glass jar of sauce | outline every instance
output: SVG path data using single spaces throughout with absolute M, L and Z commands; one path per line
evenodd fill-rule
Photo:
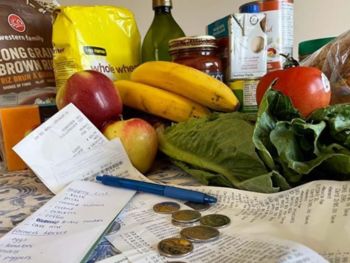
M 215 37 L 211 36 L 203 35 L 205 36 L 199 36 L 183 37 L 175 39 L 169 41 L 169 51 L 173 61 L 174 62 L 188 66 L 199 70 L 221 81 L 223 81 L 222 63 L 216 53 L 217 49 L 216 41 Z

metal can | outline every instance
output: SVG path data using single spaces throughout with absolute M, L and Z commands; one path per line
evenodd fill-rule
M 236 80 L 232 81 L 229 83 L 229 87 L 231 88 L 238 99 L 240 103 L 240 107 L 239 110 L 240 112 L 251 113 L 255 113 L 258 111 L 258 107 L 256 99 L 256 89 L 259 82 L 259 79 L 244 79 L 242 80 Z

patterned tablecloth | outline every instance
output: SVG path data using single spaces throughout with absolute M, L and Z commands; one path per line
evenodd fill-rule
M 6 172 L 0 168 L 0 238 L 14 227 L 47 202 L 53 195 L 38 178 L 29 170 L 14 172 Z M 199 184 L 183 172 L 164 161 L 156 166 L 156 168 L 147 176 L 152 180 L 165 183 L 173 183 L 185 185 L 194 185 Z M 119 253 L 106 239 L 102 238 L 91 254 L 86 262 L 92 263 Z M 115 224 L 108 230 L 107 234 L 118 230 L 120 228 Z
M 0 176 L 0 236 L 2 236 L 19 223 L 23 221 L 26 217 L 34 212 L 49 200 L 53 195 L 41 182 L 37 177 L 28 170 L 23 171 L 6 173 L 3 172 Z

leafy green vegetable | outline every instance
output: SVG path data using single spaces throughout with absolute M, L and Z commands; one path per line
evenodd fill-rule
M 350 152 L 347 148 L 347 143 L 350 142 L 350 105 L 336 105 L 314 112 L 307 121 L 301 118 L 293 107 L 288 98 L 281 93 L 273 90 L 269 90 L 266 95 L 263 102 L 264 107 L 260 108 L 253 139 L 259 154 L 270 169 L 278 171 L 290 184 L 295 185 L 311 180 L 318 179 L 350 179 Z
M 172 158 L 178 166 L 196 178 L 202 183 L 209 184 L 220 185 L 255 191 L 266 192 L 275 192 L 280 190 L 289 188 L 288 183 L 276 173 L 272 173 L 268 172 L 265 166 L 256 153 L 252 139 L 254 128 L 254 124 L 250 122 L 248 115 L 237 113 L 215 113 L 205 118 L 193 119 L 186 122 L 176 124 L 164 130 L 158 129 L 159 145 L 160 150 Z
M 316 122 L 325 121 L 328 127 L 328 133 L 329 137 L 325 137 L 324 139 L 329 139 L 331 142 L 334 141 L 338 142 L 350 149 L 350 104 L 338 104 L 322 109 L 320 109 L 312 113 L 308 120 L 308 121 L 312 122 Z
M 293 106 L 289 98 L 278 91 L 269 89 L 265 94 L 259 109 L 255 125 L 247 115 L 240 113 L 215 113 L 205 118 L 195 119 L 174 125 L 165 129 L 158 129 L 159 145 L 160 150 L 170 157 L 176 165 L 194 177 L 203 184 L 233 187 L 246 190 L 269 193 L 285 190 L 311 180 L 322 179 L 329 179 L 350 180 L 350 104 L 336 105 L 315 111 L 306 121 Z
M 274 160 L 273 156 L 277 154 L 274 146 L 271 142 L 269 134 L 275 129 L 277 121 L 282 120 L 288 121 L 294 118 L 300 117 L 299 112 L 293 107 L 291 102 L 288 97 L 284 96 L 279 92 L 271 89 L 269 89 L 265 94 L 260 106 L 257 119 L 257 123 L 255 127 L 253 138 L 253 142 L 258 150 L 259 155 L 269 169 L 273 170 L 277 170 Z

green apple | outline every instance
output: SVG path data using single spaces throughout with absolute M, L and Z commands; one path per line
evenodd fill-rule
M 152 125 L 142 119 L 138 118 L 133 118 L 131 119 L 111 122 L 104 127 L 103 134 L 110 140 L 116 138 L 120 138 L 123 145 L 133 166 L 137 169 L 142 173 L 146 173 L 151 167 L 155 159 L 157 153 L 158 147 L 158 141 L 156 132 Z

